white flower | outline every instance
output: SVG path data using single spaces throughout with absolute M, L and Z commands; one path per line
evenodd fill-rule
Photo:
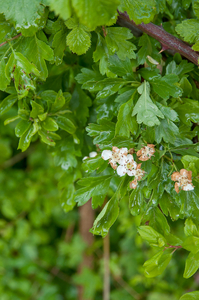
M 171 176 L 171 180 L 175 181 L 175 190 L 178 194 L 180 190 L 178 189 L 180 188 L 185 191 L 195 190 L 194 189 L 194 187 L 192 183 L 192 172 L 185 169 L 181 169 L 180 172 L 174 172 Z
M 130 154 L 126 155 L 128 156 L 123 157 L 120 161 L 121 164 L 120 165 L 117 169 L 117 174 L 120 176 L 125 176 L 123 175 L 128 174 L 128 176 L 135 176 L 136 172 L 137 164 L 134 160 L 133 156 Z
M 146 172 L 141 169 L 141 164 L 138 164 L 136 169 L 135 172 L 135 178 L 134 180 L 130 182 L 130 188 L 135 189 L 137 187 L 138 181 L 140 181 L 144 175 L 145 173 Z
M 194 186 L 193 185 L 188 183 L 188 184 L 183 187 L 183 190 L 186 191 L 194 190 Z
M 118 166 L 118 164 L 124 164 L 126 160 L 126 157 L 128 153 L 128 149 L 126 148 L 122 148 L 120 149 L 116 147 L 113 147 L 112 150 L 103 150 L 101 156 L 104 160 L 109 160 L 109 162 L 111 166 L 114 170 L 116 170 Z
M 146 144 L 148 145 L 142 148 L 137 152 L 137 157 L 138 155 L 139 160 L 144 161 L 145 161 L 149 160 L 154 153 L 155 153 L 155 148 L 154 150 L 155 145 L 151 144 Z
M 86 156 L 81 160 L 83 161 L 89 158 L 93 158 L 97 156 L 97 152 L 93 151 L 89 153 L 89 157 L 87 156 Z
M 112 151 L 110 150 L 103 150 L 101 156 L 104 160 L 107 160 L 111 158 L 112 156 Z
M 121 165 L 117 167 L 117 174 L 121 177 L 125 175 L 126 173 L 126 167 Z
M 93 151 L 89 153 L 89 157 L 92 158 L 96 157 L 97 156 L 97 152 Z

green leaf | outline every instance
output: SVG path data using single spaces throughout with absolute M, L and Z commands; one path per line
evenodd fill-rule
M 28 0 L 24 4 L 24 0 L 20 0 L 6 1 L 0 0 L 1 13 L 4 13 L 6 20 L 8 20 L 12 23 L 13 23 L 17 31 L 22 33 L 22 35 L 26 36 L 30 36 L 34 35 L 35 32 L 44 27 L 45 23 L 45 17 L 44 19 L 45 11 L 45 5 L 44 7 L 45 2 L 42 0 Z
M 163 114 L 164 116 L 170 120 L 176 122 L 174 121 L 179 121 L 178 116 L 178 115 L 175 110 L 174 110 L 170 107 L 165 106 L 157 102 L 157 105 L 160 110 Z
M 179 80 L 177 76 L 173 74 L 168 74 L 170 75 L 165 75 L 164 77 L 158 78 L 157 77 L 152 80 L 151 83 L 152 86 L 155 92 L 162 98 L 166 100 L 171 96 L 175 98 L 180 97 L 182 94 L 182 89 L 175 85 L 175 83 Z
M 30 73 L 34 73 L 36 76 L 40 76 L 40 73 L 35 66 L 31 63 L 19 52 L 12 52 L 5 69 L 7 78 L 10 78 L 12 73 L 14 77 L 14 79 L 15 87 L 19 95 L 19 99 L 23 98 L 24 97 L 28 94 L 29 90 L 29 89 L 34 90 L 35 88 Z
M 190 20 L 185 20 L 181 23 L 177 25 L 175 29 L 178 34 L 187 42 L 192 44 L 196 42 L 198 38 L 199 26 L 199 20 L 193 19 L 188 19 Z
M 100 73 L 95 70 L 91 70 L 86 68 L 82 68 L 81 71 L 82 72 L 78 74 L 75 78 L 79 84 L 82 84 L 82 88 L 84 88 L 84 84 L 88 83 L 86 82 L 90 82 L 97 83 L 95 82 L 100 81 L 104 79 L 104 78 Z
M 6 66 L 4 58 L 2 58 L 2 60 L 0 62 L 0 74 L 1 78 L 0 83 L 0 90 L 3 90 L 4 91 L 7 87 L 10 82 L 10 80 L 6 77 L 5 70 Z
M 166 70 L 166 75 L 171 74 L 175 74 L 181 78 L 183 75 L 192 71 L 193 71 L 194 67 L 194 64 L 190 63 L 186 60 L 182 60 L 178 66 L 176 66 L 176 62 L 174 60 L 172 61 L 167 65 Z
M 148 55 L 152 57 L 154 59 L 158 61 L 160 61 L 161 57 L 158 50 L 157 49 L 157 43 L 159 46 L 159 44 L 156 40 L 151 37 L 150 38 L 147 34 L 143 34 L 140 38 L 139 40 L 139 44 L 137 44 L 141 47 L 138 52 L 137 55 L 138 64 L 144 64 Z
M 76 111 L 74 111 L 74 112 L 77 117 L 77 121 L 79 125 L 84 126 L 86 126 L 88 117 L 89 117 L 89 108 L 92 104 L 92 102 L 89 96 L 77 85 L 76 85 L 71 101 L 71 109 Z
M 38 127 L 34 124 L 32 124 L 29 129 L 25 131 L 23 135 L 21 137 L 19 141 L 18 149 L 21 149 L 23 153 L 29 146 L 32 138 L 35 135 L 38 130 Z
M 48 114 L 47 112 L 39 115 L 38 116 L 38 117 L 40 121 L 44 121 L 46 118 Z
M 93 143 L 96 144 L 106 141 L 110 141 L 114 136 L 115 130 L 115 124 L 112 122 L 108 121 L 104 119 L 100 121 L 100 124 L 88 124 L 90 125 L 86 127 L 86 131 L 87 131 L 89 136 L 94 137 Z
M 84 187 L 76 191 L 75 196 L 75 200 L 78 204 L 78 206 L 82 206 L 84 204 L 92 197 L 92 205 L 93 209 L 97 208 L 97 207 L 102 205 L 108 192 L 110 183 L 112 176 L 109 175 L 107 176 L 93 177 L 85 178 L 79 181 L 78 182 L 79 185 L 83 185 Z
M 165 269 L 169 263 L 172 257 L 171 249 L 166 249 L 168 250 L 162 250 L 155 255 L 144 263 L 144 273 L 146 277 L 151 278 L 160 275 Z
M 199 155 L 197 151 L 195 149 L 197 147 L 196 144 L 186 144 L 184 145 L 184 144 L 170 149 L 170 151 L 171 151 L 178 154 L 183 155 L 190 155 L 194 156 L 199 157 Z
M 0 42 L 4 42 L 6 38 L 7 34 L 9 34 L 11 32 L 13 27 L 12 26 L 10 23 L 6 21 L 2 13 L 0 16 Z
M 142 192 L 140 188 L 139 187 L 135 187 L 137 188 L 131 192 L 129 199 L 129 207 L 130 211 L 133 216 L 136 216 L 143 212 L 145 208 L 146 202 L 144 201 L 144 197 Z
M 122 0 L 121 3 L 120 8 L 123 12 L 126 11 L 131 19 L 133 19 L 136 24 L 141 24 L 142 22 L 147 23 L 148 23 L 153 20 L 154 17 L 156 13 L 156 2 L 153 0 L 144 1 L 142 0 Z
M 86 32 L 82 26 L 81 25 L 76 27 L 67 35 L 66 43 L 69 47 L 72 52 L 77 54 L 80 55 L 81 55 L 87 52 L 87 51 L 90 47 L 91 43 L 91 38 L 90 33 Z
M 35 118 L 39 115 L 43 113 L 44 113 L 44 108 L 39 104 L 34 101 L 31 101 L 32 110 L 30 114 L 30 117 L 34 119 Z
M 55 91 L 51 90 L 45 90 L 45 91 L 41 93 L 41 98 L 46 101 L 52 103 L 54 103 L 57 96 L 57 93 Z
M 185 221 L 185 225 L 184 230 L 186 236 L 195 236 L 199 237 L 199 233 L 198 229 L 196 225 L 193 221 L 193 220 L 189 218 Z
M 163 213 L 162 213 L 158 207 L 149 207 L 145 212 L 142 218 L 142 222 L 143 224 L 147 222 L 149 222 L 149 225 L 155 230 L 164 236 L 167 235 L 169 235 L 170 231 L 170 227 L 169 226 L 166 218 Z
M 0 114 L 3 114 L 10 110 L 10 109 L 15 103 L 18 99 L 17 95 L 10 95 L 5 98 L 4 99 L 1 103 L 0 101 Z
M 56 118 L 56 121 L 59 127 L 64 130 L 71 134 L 72 134 L 76 131 L 76 127 L 73 121 L 66 117 L 60 116 Z
M 54 102 L 51 107 L 51 110 L 49 111 L 53 112 L 57 112 L 58 111 L 64 106 L 65 102 L 65 97 L 63 95 L 62 91 L 60 90 L 57 94 L 56 98 Z M 67 95 L 70 100 L 71 96 L 68 92 L 67 94 Z
M 32 122 L 25 120 L 21 120 L 17 125 L 15 128 L 15 133 L 17 137 L 20 137 L 31 127 L 32 123 Z
M 182 4 L 184 9 L 188 9 L 190 5 L 192 2 L 192 0 L 182 0 Z
M 158 108 L 153 102 L 150 97 L 150 86 L 148 82 L 144 81 L 140 87 L 138 89 L 138 93 L 141 94 L 141 95 L 136 104 L 133 111 L 133 116 L 137 114 L 137 121 L 140 125 L 140 123 L 144 123 L 146 125 L 151 127 L 155 125 L 159 125 L 160 123 L 159 119 L 156 117 L 164 118 L 164 116 L 160 110 Z
M 118 115 L 118 119 L 116 125 L 115 133 L 116 135 L 125 137 L 129 138 L 131 133 L 133 134 L 131 135 L 136 135 L 138 128 L 137 121 L 136 123 L 135 117 L 132 117 L 132 113 L 134 105 L 133 104 L 133 96 L 128 102 L 121 105 Z
M 193 253 L 194 254 L 196 254 L 199 250 L 199 237 L 193 236 L 188 236 L 185 240 L 182 245 L 183 248 Z
M 44 130 L 51 131 L 57 131 L 59 128 L 58 124 L 55 122 L 55 120 L 49 117 L 47 117 L 42 123 L 42 127 Z
M 17 116 L 12 117 L 7 119 L 4 121 L 4 125 L 6 125 L 10 124 L 10 123 L 15 121 L 16 120 L 20 118 L 21 117 L 17 115 Z
M 114 56 L 110 56 L 108 60 L 109 65 L 108 67 L 110 71 L 119 76 L 124 76 L 128 74 L 131 74 L 133 77 L 133 74 L 131 62 L 129 58 L 127 56 L 125 60 L 121 61 L 118 57 L 117 55 L 112 55 Z
M 199 158 L 194 156 L 188 155 L 184 155 L 186 156 L 183 156 L 181 160 L 183 164 L 185 169 L 190 170 L 193 172 L 193 176 L 197 176 L 197 175 L 199 171 Z
M 160 125 L 155 127 L 155 139 L 157 143 L 160 143 L 162 139 L 167 143 L 174 143 L 176 139 L 176 135 L 177 137 L 179 134 L 179 129 L 172 121 L 167 118 L 165 119 L 160 121 Z
M 97 99 L 101 98 L 105 98 L 115 93 L 126 84 L 129 82 L 121 78 L 107 78 L 105 79 L 95 83 L 91 82 L 88 82 L 84 84 L 84 88 L 89 90 L 90 91 L 94 92 L 95 91 L 99 91 L 97 94 Z
M 52 44 L 52 46 L 54 49 L 54 55 L 55 63 L 57 66 L 61 64 L 63 59 L 65 48 L 66 50 L 66 40 L 67 32 L 65 28 L 63 28 L 55 33 Z M 64 0 L 63 0 L 64 2 L 66 1 Z
M 110 72 L 108 68 L 108 58 L 109 56 L 107 47 L 105 41 L 105 40 L 98 32 L 98 38 L 96 50 L 93 53 L 93 58 L 94 62 L 96 62 L 100 61 L 99 64 L 99 69 L 101 74 L 104 75 L 106 73 L 108 74 Z
M 142 238 L 150 243 L 151 246 L 162 247 L 166 245 L 166 239 L 161 234 L 156 231 L 150 226 L 139 226 L 138 229 L 138 231 Z
M 48 133 L 42 130 L 39 130 L 38 133 L 41 138 L 41 140 L 45 143 L 50 146 L 55 146 L 55 144 L 54 139 L 53 141 L 51 134 L 53 133 Z
M 101 156 L 97 156 L 93 158 L 88 158 L 84 159 L 82 167 L 84 171 L 85 171 L 89 173 L 96 171 L 98 172 L 96 173 L 102 172 L 103 170 L 107 168 L 107 162 L 102 159 Z
M 198 101 L 189 99 L 185 98 L 187 99 L 182 99 L 184 100 L 184 104 L 181 104 L 175 108 L 175 111 L 178 113 L 179 117 L 184 124 L 186 125 L 190 125 L 192 124 L 191 121 L 195 123 L 199 122 L 199 105 Z
M 106 204 L 103 209 L 98 216 L 94 222 L 94 224 L 91 230 L 89 231 L 93 233 L 93 234 L 102 235 L 102 237 L 105 237 L 108 233 L 109 228 L 111 227 L 116 220 L 118 216 L 119 212 L 118 200 L 113 196 Z
M 108 28 L 107 29 L 107 33 L 105 39 L 110 55 L 112 55 L 116 52 L 119 59 L 124 60 L 127 58 L 131 59 L 134 58 L 135 60 L 136 56 L 133 50 L 136 50 L 136 46 L 132 43 L 128 41 L 127 40 L 132 38 L 133 36 L 131 32 L 128 28 L 120 27 L 110 27 Z
M 55 13 L 60 15 L 62 19 L 66 20 L 67 19 L 71 17 L 72 12 L 71 1 L 69 0 L 55 0 L 57 1 L 51 0 L 46 1 L 49 3 L 51 9 L 55 11 Z
M 22 53 L 28 60 L 28 61 L 33 63 L 39 71 L 40 72 L 39 76 L 42 80 L 46 79 L 48 75 L 48 71 L 45 60 L 50 61 L 54 60 L 54 56 L 53 51 L 50 46 L 43 41 L 37 38 L 36 34 L 34 37 L 26 38 L 22 38 L 20 42 L 17 47 L 17 51 Z
M 179 84 L 180 82 L 180 86 L 183 90 L 183 92 L 182 96 L 185 97 L 190 97 L 190 95 L 192 91 L 192 86 L 188 79 L 185 77 L 184 77 L 180 80 Z
M 199 253 L 193 254 L 194 253 L 189 253 L 188 258 L 186 260 L 185 264 L 185 268 L 183 276 L 185 278 L 189 278 L 193 275 L 194 275 L 197 270 L 198 270 L 199 266 Z
M 72 5 L 81 23 L 94 30 L 96 26 L 99 26 L 104 25 L 110 21 L 112 17 L 114 17 L 117 10 L 118 4 L 119 6 L 119 1 L 117 0 L 105 0 L 107 1 L 99 0 L 94 1 L 90 0 L 72 0 Z
M 74 185 L 72 182 L 71 184 L 67 184 L 67 188 L 63 190 L 63 191 L 60 198 L 61 205 L 65 212 L 71 211 L 74 207 L 76 203 L 74 200 L 74 196 L 75 190 Z
M 199 291 L 194 291 L 196 292 L 191 292 L 183 295 L 179 300 L 198 300 L 199 298 Z

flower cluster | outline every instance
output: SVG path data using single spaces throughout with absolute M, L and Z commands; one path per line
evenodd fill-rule
M 141 169 L 141 164 L 137 164 L 132 154 L 135 151 L 132 149 L 128 150 L 128 148 L 121 148 L 113 147 L 112 150 L 106 150 L 102 151 L 101 157 L 105 160 L 109 160 L 111 167 L 116 171 L 119 176 L 123 176 L 126 174 L 129 176 L 134 176 L 134 180 L 130 182 L 130 188 L 134 189 L 137 187 L 138 181 L 140 181 L 146 172 Z M 181 169 L 180 172 L 175 172 L 171 175 L 171 179 L 175 182 L 175 190 L 178 194 L 181 189 L 185 191 L 190 191 L 194 189 L 192 182 L 192 172 L 185 169 Z M 152 144 L 148 144 L 145 146 L 139 150 L 138 150 L 136 154 L 138 159 L 142 161 L 146 161 L 150 159 L 155 152 L 154 145 Z
M 174 182 L 175 180 L 175 189 L 178 194 L 179 192 L 179 188 L 180 188 L 185 191 L 195 190 L 194 189 L 194 187 L 192 183 L 192 171 L 188 171 L 185 169 L 181 169 L 180 172 L 174 172 L 171 176 L 171 178 Z
M 129 176 L 133 176 L 136 178 L 130 183 L 130 187 L 134 189 L 136 188 L 139 180 L 144 176 L 145 172 L 145 171 L 141 170 L 141 164 L 137 164 L 134 159 L 133 155 L 128 152 L 132 152 L 126 148 L 122 148 L 120 149 L 116 147 L 113 147 L 112 150 L 104 150 L 101 155 L 101 157 L 105 160 L 109 160 L 109 162 L 112 168 L 116 171 L 119 176 L 123 176 L 126 174 Z M 146 160 L 150 158 L 155 151 L 155 149 L 152 154 L 148 155 Z M 140 151 L 143 149 L 139 150 Z
M 146 144 L 148 145 L 142 148 L 137 152 L 137 157 L 138 155 L 139 160 L 144 161 L 148 161 L 155 152 L 154 146 L 155 147 L 153 144 Z

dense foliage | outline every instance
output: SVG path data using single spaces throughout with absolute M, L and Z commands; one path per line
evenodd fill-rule
M 92 197 L 92 209 L 103 207 L 97 217 L 91 230 L 93 234 L 105 237 L 121 211 L 120 222 L 123 215 L 130 224 L 137 224 L 139 235 L 157 251 L 150 250 L 151 255 L 144 264 L 144 276 L 151 278 L 163 273 L 176 251 L 187 254 L 183 276 L 188 278 L 195 274 L 199 266 L 199 152 L 199 91 L 198 87 L 199 77 L 198 65 L 193 63 L 191 47 L 184 58 L 178 53 L 177 38 L 171 51 L 163 44 L 149 35 L 132 33 L 128 18 L 122 28 L 117 22 L 118 16 L 125 12 L 137 24 L 153 22 L 175 37 L 191 44 L 193 50 L 198 51 L 199 0 L 96 0 L 28 0 L 25 5 L 23 0 L 4 1 L 0 0 L 0 84 L 1 96 L 0 108 L 1 120 L 0 163 L 3 170 L 1 179 L 2 199 L 1 212 L 3 217 L 11 219 L 10 223 L 2 220 L 2 247 L 6 253 L 18 253 L 20 243 L 26 242 L 20 253 L 20 258 L 16 262 L 18 268 L 22 262 L 22 255 L 37 258 L 35 245 L 40 244 L 40 233 L 45 241 L 45 231 L 30 230 L 44 225 L 55 230 L 52 224 L 65 228 L 73 217 L 66 220 L 61 209 L 53 204 L 59 194 L 62 209 L 67 213 L 77 205 L 82 206 Z M 17 139 L 19 148 L 30 161 L 27 166 L 28 177 L 17 170 L 9 169 L 13 164 L 11 156 L 17 153 Z M 57 263 L 60 269 L 64 260 L 64 255 L 73 251 L 60 244 L 60 259 Z M 41 255 L 51 256 L 50 252 L 53 234 L 41 251 Z M 182 296 L 181 300 L 198 298 L 198 291 Z M 101 289 L 100 280 L 96 276 L 94 292 Z M 6 194 L 8 189 L 13 189 L 13 205 Z M 184 219 L 184 235 L 174 224 L 181 224 Z M 15 230 L 18 238 L 11 239 L 10 246 L 5 245 Z M 18 214 L 22 211 L 28 216 L 29 223 Z M 129 224 L 126 229 L 130 228 L 135 239 L 135 228 Z M 50 160 L 45 164 L 47 151 L 54 162 Z M 44 263 L 44 267 L 48 269 L 54 262 Z M 42 198 L 36 205 L 33 199 L 38 196 Z M 29 283 L 24 281 L 24 289 L 29 289 Z M 30 277 L 32 270 L 37 267 L 29 265 Z M 11 178 L 7 187 L 7 178 L 10 174 Z M 133 243 L 134 254 L 138 251 Z M 80 242 L 74 238 L 74 244 Z M 25 188 L 30 185 L 31 191 Z M 27 241 L 22 238 L 27 235 Z M 55 188 L 56 182 L 59 192 Z

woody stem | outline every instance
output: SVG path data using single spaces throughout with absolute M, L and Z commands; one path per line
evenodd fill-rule
M 131 20 L 126 12 L 123 13 L 119 12 L 119 16 L 117 22 L 117 23 L 122 26 L 131 29 L 135 36 L 140 36 L 143 32 L 154 38 L 160 42 L 164 48 L 173 50 L 174 53 L 178 52 L 179 53 L 193 63 L 198 66 L 198 64 L 199 54 L 193 50 L 192 49 L 192 48 L 181 40 L 177 38 L 171 34 L 167 32 L 160 26 L 154 25 L 156 24 L 150 23 L 146 24 L 142 23 L 138 25 L 132 20 Z

